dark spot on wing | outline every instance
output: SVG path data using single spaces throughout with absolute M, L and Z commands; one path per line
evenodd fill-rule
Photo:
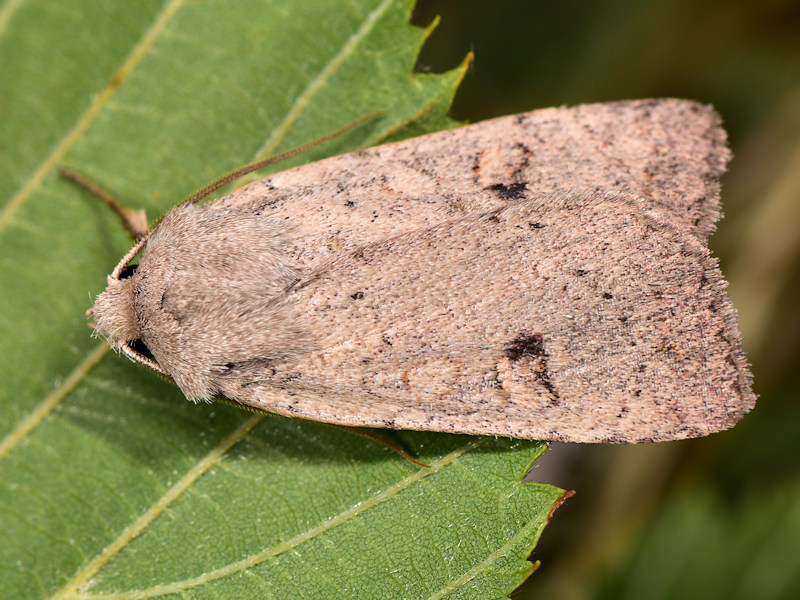
M 505 345 L 503 349 L 506 356 L 512 361 L 517 361 L 526 355 L 533 356 L 541 356 L 544 352 L 544 339 L 541 333 L 528 334 L 522 333 Z
M 489 186 L 487 189 L 495 193 L 500 199 L 507 200 L 519 199 L 525 197 L 525 193 L 527 189 L 527 184 L 523 182 L 512 182 L 514 183 L 504 184 L 500 183 Z
M 504 353 L 513 363 L 527 356 L 531 357 L 535 361 L 532 369 L 538 379 L 550 395 L 552 404 L 559 404 L 560 397 L 553 383 L 548 364 L 549 357 L 545 349 L 544 336 L 539 333 L 530 334 L 526 333 L 521 333 L 504 347 Z

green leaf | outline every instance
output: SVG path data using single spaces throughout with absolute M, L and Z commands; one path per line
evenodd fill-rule
M 414 59 L 428 32 L 409 26 L 410 0 L 207 2 L 59 3 L 33 0 L 7 3 L 0 11 L 0 181 L 5 200 L 0 213 L 0 410 L 0 595 L 5 598 L 285 597 L 504 597 L 533 570 L 527 557 L 563 491 L 553 487 L 521 483 L 528 466 L 545 450 L 540 443 L 408 432 L 385 434 L 432 466 L 421 470 L 379 444 L 327 425 L 249 414 L 223 404 L 192 406 L 173 385 L 112 354 L 90 337 L 83 314 L 130 243 L 113 215 L 97 201 L 57 176 L 61 165 L 79 169 L 127 203 L 159 214 L 215 177 L 260 157 L 308 142 L 377 110 L 383 114 L 299 158 L 306 161 L 402 136 L 456 125 L 444 116 L 466 65 L 441 75 L 413 74 Z

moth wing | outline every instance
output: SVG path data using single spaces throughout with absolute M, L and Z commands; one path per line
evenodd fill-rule
M 352 425 L 416 429 L 579 442 L 627 442 L 668 440 L 702 435 L 732 426 L 754 403 L 733 310 L 715 261 L 696 236 L 638 200 L 612 195 L 570 195 L 513 201 L 499 208 L 394 236 L 336 256 L 290 294 L 289 300 L 314 337 L 317 349 L 288 362 L 270 365 L 222 382 L 223 394 L 239 402 L 276 413 Z
M 256 182 L 213 204 L 221 210 L 240 205 L 291 224 L 298 258 L 310 265 L 368 243 L 446 220 L 491 210 L 526 197 L 589 190 L 595 193 L 610 192 L 642 197 L 703 239 L 719 216 L 719 178 L 730 156 L 718 117 L 710 107 L 687 101 L 661 99 L 585 105 L 568 108 L 552 108 L 499 118 L 304 165 Z

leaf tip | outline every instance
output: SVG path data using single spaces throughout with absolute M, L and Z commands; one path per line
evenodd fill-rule
M 549 523 L 552 519 L 556 510 L 557 510 L 563 505 L 566 500 L 575 495 L 576 492 L 573 490 L 568 490 L 563 493 L 556 501 L 552 506 L 547 516 L 547 523 Z

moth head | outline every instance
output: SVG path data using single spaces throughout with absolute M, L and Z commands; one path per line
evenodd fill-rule
M 86 313 L 95 321 L 91 326 L 99 336 L 105 337 L 111 347 L 122 352 L 134 361 L 140 362 L 163 374 L 163 369 L 149 356 L 149 352 L 142 342 L 142 331 L 135 307 L 134 299 L 137 280 L 137 265 L 130 264 L 135 256 L 141 251 L 150 235 L 148 232 L 127 254 L 108 277 L 106 290 L 98 296 L 93 307 Z M 139 351 L 144 346 L 146 354 Z
M 93 307 L 90 311 L 95 323 L 94 327 L 98 334 L 108 339 L 111 345 L 118 348 L 120 344 L 141 338 L 141 329 L 134 308 L 134 277 L 130 276 L 118 279 L 109 275 L 106 290 L 98 296 Z

